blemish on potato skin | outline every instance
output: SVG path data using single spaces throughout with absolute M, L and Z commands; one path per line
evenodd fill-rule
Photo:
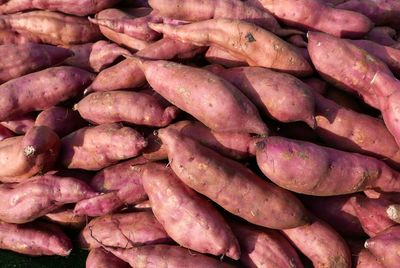
M 247 42 L 251 43 L 256 41 L 256 40 L 252 34 L 253 33 L 249 32 L 245 35 L 245 37 L 247 41 Z

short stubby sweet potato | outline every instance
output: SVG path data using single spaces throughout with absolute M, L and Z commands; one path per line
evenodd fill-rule
M 43 216 L 43 218 L 47 221 L 55 223 L 63 227 L 69 228 L 72 229 L 81 229 L 86 225 L 87 221 L 87 217 L 83 216 L 76 215 L 72 209 L 66 207 L 62 207 L 60 208 L 52 211 Z
M 238 132 L 262 134 L 268 134 L 268 128 L 262 120 L 254 104 L 238 89 L 228 82 L 214 74 L 206 70 L 188 66 L 168 61 L 158 60 L 146 60 L 136 57 L 131 59 L 136 61 L 144 73 L 148 82 L 152 88 L 167 100 L 182 110 L 192 115 L 208 127 L 216 131 L 225 132 Z
M 21 225 L 2 222 L 0 222 L 0 249 L 10 250 L 15 252 L 34 256 L 53 255 L 68 256 L 72 250 L 72 244 L 70 240 L 57 225 L 48 223 L 34 222 Z
M 43 110 L 49 108 L 82 92 L 85 87 L 89 85 L 94 77 L 91 73 L 75 67 L 62 66 L 58 67 L 49 68 L 45 70 L 33 73 L 8 81 L 0 86 L 0 122 L 8 118 L 18 116 L 33 111 Z
M 113 123 L 111 124 L 105 124 L 93 127 L 86 127 L 78 130 L 64 137 L 61 141 L 62 145 L 60 161 L 64 167 L 90 170 L 98 170 L 116 163 L 120 160 L 127 159 L 138 155 L 147 144 L 144 138 L 134 129 L 122 126 L 118 124 Z
M 289 122 L 303 121 L 312 128 L 316 127 L 314 115 L 315 111 L 315 102 L 314 95 L 311 88 L 295 77 L 289 74 L 281 73 L 259 67 L 241 67 L 226 69 L 220 66 L 214 65 L 206 67 L 208 70 L 220 76 L 230 82 L 243 92 L 257 107 L 263 113 L 279 121 L 288 123 Z
M 396 39 L 396 34 L 397 36 L 396 30 L 390 27 L 385 26 L 382 26 L 378 27 L 374 27 L 365 37 L 365 39 L 370 40 L 376 43 L 386 46 L 393 46 L 397 44 L 398 42 Z
M 116 257 L 116 256 L 109 252 L 101 248 L 97 248 L 99 249 L 91 249 L 86 260 L 86 268 L 129 268 L 130 266 L 129 264 Z
M 157 24 L 149 23 L 149 26 L 153 29 L 160 32 L 169 37 L 200 46 L 216 45 L 228 51 L 233 55 L 245 60 L 249 65 L 270 68 L 279 71 L 290 73 L 299 76 L 306 76 L 312 74 L 313 71 L 310 65 L 296 49 L 293 45 L 289 44 L 272 33 L 265 30 L 253 24 L 238 20 L 226 19 L 212 19 L 207 21 L 195 22 L 190 24 L 177 26 L 164 24 Z
M 0 124 L 0 141 L 1 141 L 8 138 L 15 136 L 15 135 L 12 131 Z
M 355 153 L 351 153 L 317 145 L 309 142 L 299 141 L 289 139 L 281 137 L 271 137 L 258 142 L 256 146 L 256 152 L 257 162 L 259 167 L 265 175 L 275 183 L 284 188 L 299 193 L 318 196 L 332 196 L 357 192 L 372 188 L 388 192 L 400 190 L 400 174 L 380 160 L 367 156 Z
M 37 117 L 35 113 L 26 113 L 28 114 L 23 114 L 18 116 L 14 116 L 5 120 L 5 121 L 0 122 L 0 124 L 10 130 L 16 134 L 22 135 L 27 133 L 29 129 L 31 129 L 35 124 L 36 117 Z
M 50 129 L 46 127 L 41 126 L 32 128 L 23 136 L 11 137 L 0 142 L 0 181 L 9 183 L 12 182 L 21 182 L 36 174 L 50 170 L 55 163 L 59 154 L 61 142 L 58 136 Z
M 311 223 L 295 228 L 282 230 L 283 232 L 296 247 L 306 256 L 311 260 L 315 268 L 336 267 L 347 268 L 351 268 L 351 255 L 348 246 L 341 236 L 331 227 L 329 225 L 318 219 L 314 218 Z
M 237 260 L 240 256 L 240 250 L 238 242 L 232 231 L 224 219 L 214 207 L 210 203 L 187 186 L 176 176 L 170 168 L 166 168 L 161 164 L 150 164 L 143 174 L 143 186 L 149 198 L 152 210 L 155 216 L 165 229 L 169 236 L 180 245 L 201 253 L 217 255 L 225 255 Z M 174 200 L 167 203 L 166 200 Z
M 212 45 L 211 45 L 204 56 L 207 61 L 213 64 L 218 64 L 228 68 L 233 67 L 247 66 L 247 62 L 245 60 L 241 60 L 240 58 L 233 56 L 227 51 L 216 46 Z
M 2 200 L 0 208 L 0 220 L 11 223 L 26 223 L 42 216 L 60 207 L 65 204 L 78 202 L 78 201 L 95 196 L 96 194 L 86 183 L 71 177 L 67 177 L 63 178 L 52 175 L 46 175 L 34 177 L 18 184 L 1 184 L 0 189 Z
M 82 117 L 90 122 L 97 124 L 101 124 L 118 122 L 122 122 L 130 124 L 139 125 L 162 127 L 169 125 L 174 118 L 178 115 L 179 110 L 175 106 L 169 105 L 168 107 L 164 107 L 156 98 L 150 95 L 138 92 L 126 91 L 112 91 L 108 92 L 96 92 L 89 94 L 73 107 L 78 111 Z
M 167 128 L 159 131 L 159 135 L 168 152 L 168 159 L 173 170 L 176 174 L 183 182 L 196 191 L 206 196 L 230 212 L 252 223 L 266 227 L 278 229 L 289 228 L 299 226 L 307 223 L 307 216 L 304 208 L 298 199 L 289 192 L 282 189 L 268 182 L 264 181 L 243 165 L 233 160 L 226 158 L 214 151 L 181 134 L 176 130 Z
M 35 37 L 45 43 L 56 45 L 66 45 L 79 44 L 91 42 L 101 39 L 101 34 L 97 25 L 90 23 L 88 19 L 80 17 L 72 16 L 50 11 L 31 11 L 24 13 L 18 13 L 0 16 L 0 30 L 11 30 L 22 34 L 26 32 L 30 35 Z
M 127 249 L 145 245 L 165 243 L 169 243 L 172 241 L 169 237 L 160 223 L 156 219 L 151 211 L 145 212 L 138 212 L 123 214 L 114 214 L 96 218 L 90 221 L 82 231 L 79 237 L 79 243 L 82 248 L 90 248 L 90 249 L 102 247 L 121 248 Z
M 0 63 L 0 84 L 12 79 L 22 76 L 26 74 L 59 64 L 69 57 L 73 55 L 72 51 L 64 48 L 41 44 L 29 43 L 18 45 L 12 44 L 4 45 L 0 45 L 0 56 L 2 60 Z

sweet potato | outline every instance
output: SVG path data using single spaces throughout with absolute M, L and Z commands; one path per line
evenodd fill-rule
M 264 8 L 270 12 L 281 21 L 290 26 L 307 30 L 315 30 L 328 33 L 335 36 L 341 37 L 356 38 L 364 36 L 372 27 L 373 23 L 365 16 L 359 13 L 351 11 L 334 8 L 325 4 L 323 1 L 317 0 L 302 0 L 294 2 L 291 0 L 281 0 L 277 1 L 263 0 L 251 0 L 248 2 Z
M 117 45 L 117 44 L 108 42 L 103 40 L 101 40 L 94 43 L 89 43 L 80 45 L 76 45 L 68 47 L 74 54 L 74 56 L 67 59 L 64 64 L 81 68 L 86 70 L 95 72 L 99 72 L 109 66 L 117 60 L 121 55 L 126 54 L 131 54 L 128 50 Z
M 370 107 L 370 106 L 359 100 L 359 98 L 353 94 L 349 93 L 350 92 L 343 91 L 333 87 L 331 87 L 325 92 L 324 97 L 328 99 L 345 108 L 355 111 L 359 113 L 364 113 L 370 115 L 376 115 L 375 109 Z
M 327 87 L 327 83 L 323 80 L 316 78 L 310 78 L 306 79 L 303 79 L 302 81 L 315 91 L 320 94 L 323 95 L 327 92 L 328 88 Z
M 11 137 L 0 142 L 0 182 L 20 182 L 25 180 L 30 177 L 42 172 L 48 171 L 54 164 L 58 156 L 60 149 L 60 139 L 51 129 L 42 126 L 40 127 L 34 127 L 29 130 L 25 136 Z
M 396 41 L 396 32 L 397 31 L 392 28 L 385 26 L 381 26 L 379 27 L 375 27 L 364 37 L 368 40 L 370 40 L 379 44 L 386 46 L 391 46 L 395 45 L 398 41 Z
M 48 174 L 41 176 L 33 177 L 25 181 L 18 184 L 1 184 L 0 191 L 3 201 L 0 208 L 0 220 L 12 223 L 26 223 L 42 216 L 68 203 L 74 203 L 80 200 L 97 195 L 86 183 L 74 178 L 63 178 Z
M 169 243 L 172 241 L 164 230 L 160 223 L 155 218 L 151 211 L 146 212 L 139 212 L 123 214 L 115 214 L 93 219 L 89 223 L 81 232 L 79 238 L 80 247 L 91 249 L 101 247 L 122 248 L 127 249 L 145 245 L 165 243 Z
M 82 200 L 77 203 L 73 211 L 74 214 L 80 216 L 84 216 L 84 215 L 92 217 L 104 216 L 105 215 L 110 214 L 115 211 L 122 207 L 124 204 L 123 200 L 120 199 L 117 192 L 115 191 L 93 197 L 88 199 Z
M 236 132 L 266 134 L 268 131 L 267 127 L 261 119 L 255 106 L 251 103 L 249 99 L 235 87 L 221 78 L 204 69 L 187 66 L 172 62 L 159 60 L 155 61 L 136 57 L 133 58 L 144 73 L 148 82 L 154 90 L 170 102 L 182 110 L 187 112 L 196 118 L 208 127 L 216 131 L 225 132 Z
M 400 226 L 398 225 L 390 228 L 381 233 L 374 237 L 369 239 L 365 242 L 365 246 L 378 260 L 380 262 L 387 268 L 393 268 L 397 267 L 400 262 L 400 257 L 398 253 L 400 245 Z
M 22 135 L 27 133 L 28 130 L 32 128 L 35 124 L 36 116 L 37 115 L 33 113 L 30 113 L 26 114 L 22 114 L 22 115 L 9 118 L 4 121 L 0 122 L 0 126 L 1 125 L 7 128 L 16 134 Z
M 245 224 L 235 222 L 231 221 L 230 225 L 239 241 L 241 249 L 241 254 L 240 261 L 244 266 L 249 268 L 274 267 L 291 268 L 293 267 L 302 268 L 303 265 L 295 249 L 290 244 L 285 237 L 282 236 L 278 231 L 258 228 Z
M 99 170 L 115 163 L 121 160 L 133 157 L 139 154 L 144 147 L 146 147 L 147 143 L 144 139 L 136 130 L 116 124 L 105 124 L 93 127 L 86 127 L 78 130 L 66 136 L 62 140 L 62 150 L 60 162 L 66 167 L 90 170 Z
M 74 54 L 69 50 L 64 48 L 39 44 L 30 43 L 26 44 L 17 45 L 13 44 L 0 46 L 0 57 L 3 59 L 0 63 L 0 84 L 29 73 L 43 69 L 60 63 Z
M 73 209 L 70 209 L 66 207 L 62 207 L 60 208 L 55 210 L 51 212 L 46 214 L 43 218 L 48 221 L 52 222 L 67 228 L 76 229 L 81 229 L 85 226 L 87 221 L 87 217 L 75 215 Z
M 375 256 L 366 249 L 362 249 L 358 254 L 358 260 L 357 258 L 356 268 L 384 268 L 386 267 L 382 265 Z
M 282 230 L 283 232 L 296 247 L 306 256 L 312 261 L 314 267 L 318 268 L 333 267 L 351 268 L 351 255 L 348 246 L 341 236 L 331 227 L 329 225 L 318 219 L 314 218 L 311 223 L 295 228 Z
M 32 11 L 24 13 L 18 13 L 0 16 L 0 30 L 10 30 L 22 33 L 26 32 L 30 35 L 39 38 L 42 42 L 55 45 L 64 45 L 79 44 L 96 41 L 101 38 L 101 34 L 97 25 L 91 24 L 87 19 L 49 11 Z
M 0 222 L 0 248 L 20 253 L 34 256 L 47 255 L 53 255 L 68 256 L 72 250 L 72 244 L 70 240 L 58 226 L 48 223 L 34 222 L 21 225 Z
M 130 124 L 163 127 L 169 125 L 174 118 L 178 115 L 179 111 L 175 106 L 169 105 L 168 107 L 164 107 L 156 98 L 150 95 L 138 92 L 124 91 L 112 91 L 108 92 L 95 92 L 87 96 L 77 103 L 74 108 L 79 111 L 81 116 L 90 122 L 97 124 L 101 124 L 119 122 L 124 122 Z
M 214 65 L 207 68 L 208 70 L 230 82 L 243 92 L 257 107 L 261 112 L 281 122 L 289 122 L 302 121 L 308 124 L 311 128 L 315 127 L 314 109 L 315 105 L 314 94 L 310 88 L 300 80 L 295 77 L 288 74 L 276 72 L 260 67 L 241 67 L 226 69 L 220 66 Z
M 1 45 L 6 44 L 24 44 L 32 42 L 33 43 L 40 43 L 41 41 L 39 37 L 30 34 L 26 32 L 23 33 L 23 34 L 15 32 L 15 31 L 1 29 L 0 32 L 0 43 Z
M 216 46 L 212 45 L 211 45 L 207 51 L 205 55 L 205 59 L 209 62 L 213 64 L 218 64 L 227 67 L 233 67 L 246 66 L 247 64 L 245 60 L 242 60 L 237 57 L 233 56 L 228 52 Z
M 211 268 L 228 268 L 233 266 L 231 266 L 213 258 L 189 250 L 178 246 L 162 245 L 150 245 L 128 249 L 109 249 L 116 256 L 129 263 L 133 267 L 145 267 L 149 268 L 168 267 L 181 267 L 204 268 L 204 267 Z
M 160 32 L 169 37 L 200 46 L 217 45 L 228 51 L 233 55 L 245 60 L 249 65 L 270 68 L 279 71 L 287 72 L 299 76 L 306 76 L 312 74 L 312 68 L 299 52 L 290 44 L 281 39 L 275 35 L 253 24 L 238 20 L 224 19 L 214 19 L 210 20 L 197 22 L 191 24 L 175 26 L 171 25 L 149 23 L 149 26 L 153 29 Z
M 80 93 L 93 79 L 93 75 L 86 71 L 73 67 L 61 66 L 63 67 L 55 67 L 23 76 L 0 85 L 0 122 L 8 118 L 18 116 L 32 111 L 43 110 L 53 106 L 58 103 L 68 99 Z
M 86 268 L 130 268 L 129 264 L 116 257 L 112 254 L 101 248 L 97 249 L 93 249 L 90 251 L 88 256 L 86 260 Z
M 252 223 L 266 227 L 279 229 L 295 227 L 306 223 L 307 219 L 304 208 L 297 198 L 290 193 L 268 182 L 264 181 L 244 166 L 239 163 L 224 157 L 212 150 L 203 146 L 191 139 L 180 134 L 175 130 L 166 128 L 159 131 L 159 135 L 163 143 L 167 147 L 169 161 L 172 168 L 176 174 L 183 182 L 196 191 L 206 196 L 230 212 Z
M 169 168 L 165 168 L 162 164 L 152 164 L 144 171 L 143 178 L 143 186 L 149 198 L 153 212 L 155 216 L 165 229 L 168 235 L 181 246 L 203 253 L 217 255 L 225 255 L 237 260 L 240 256 L 240 252 L 239 243 L 224 219 L 214 207 L 205 199 L 199 195 L 183 183 Z M 166 200 L 174 200 L 170 202 L 166 202 Z
M 7 128 L 0 124 L 0 141 L 2 141 L 3 140 L 14 136 L 14 133 Z
M 350 153 L 326 147 L 321 146 L 308 142 L 292 140 L 280 137 L 271 137 L 258 142 L 256 146 L 256 154 L 258 166 L 267 177 L 280 186 L 295 192 L 318 196 L 329 196 L 345 194 L 361 191 L 372 188 L 384 191 L 399 191 L 400 187 L 400 174 L 396 171 L 392 169 L 383 162 L 374 158 L 354 153 Z

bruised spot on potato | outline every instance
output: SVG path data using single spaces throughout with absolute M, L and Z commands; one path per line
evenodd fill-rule
M 297 153 L 298 157 L 299 157 L 303 159 L 308 159 L 309 157 L 306 153 L 302 152 L 299 152 Z
M 245 35 L 245 37 L 247 41 L 247 42 L 252 43 L 250 42 L 255 42 L 256 40 L 252 34 L 253 33 L 249 32 Z
M 25 147 L 24 150 L 24 155 L 29 158 L 29 157 L 33 157 L 35 155 L 35 151 L 36 151 L 34 147 L 30 145 L 30 146 Z

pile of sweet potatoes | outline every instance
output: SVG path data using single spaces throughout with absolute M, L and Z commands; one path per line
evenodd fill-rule
M 89 250 L 86 268 L 157 267 L 247 267 L 327 268 L 400 267 L 400 80 L 400 3 L 396 0 L 246 0 L 170 0 L 127 1 L 109 0 L 74 1 L 68 0 L 0 0 L 0 220 L 0 248 L 28 255 L 69 255 L 74 246 Z

